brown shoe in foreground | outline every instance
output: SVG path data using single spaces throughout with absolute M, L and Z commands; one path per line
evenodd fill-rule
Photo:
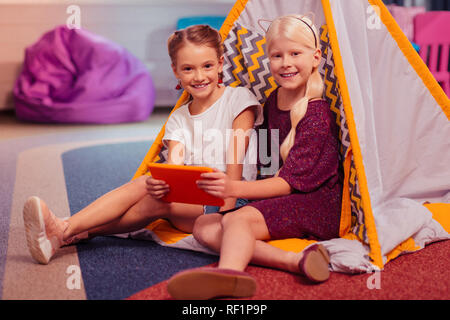
M 247 273 L 228 269 L 212 268 L 208 267 L 206 268 L 197 268 L 177 273 L 169 280 L 167 288 L 169 293 L 174 299 L 181 300 L 205 300 L 220 297 L 232 297 L 239 298 L 253 296 L 256 290 L 256 282 L 254 278 Z

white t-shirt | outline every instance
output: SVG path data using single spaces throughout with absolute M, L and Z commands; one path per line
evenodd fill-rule
M 188 107 L 189 103 L 180 107 L 172 113 L 166 124 L 163 142 L 167 148 L 169 139 L 180 142 L 185 146 L 185 154 L 184 165 L 204 166 L 216 168 L 224 172 L 226 171 L 226 164 L 227 152 L 230 140 L 233 133 L 232 128 L 233 121 L 242 111 L 251 106 L 257 106 L 257 113 L 255 122 L 255 126 L 260 125 L 263 120 L 262 107 L 254 95 L 247 88 L 241 87 L 225 87 L 223 94 L 217 101 L 201 114 L 195 115 L 191 115 Z M 246 180 L 255 180 L 257 171 L 257 135 L 254 129 L 252 130 L 246 156 L 243 163 L 243 178 Z M 167 160 L 167 153 L 165 157 Z

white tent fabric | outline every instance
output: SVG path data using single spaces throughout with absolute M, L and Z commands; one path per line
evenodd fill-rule
M 450 124 L 442 110 L 398 46 L 385 25 L 380 21 L 368 27 L 369 11 L 367 1 L 335 1 L 330 1 L 332 13 L 342 57 L 344 70 L 365 171 L 375 223 L 382 254 L 385 255 L 406 239 L 419 233 L 422 246 L 430 241 L 449 238 L 449 234 L 437 223 L 433 220 L 430 212 L 421 204 L 425 201 L 436 202 L 447 202 L 450 194 Z M 433 233 L 428 239 L 423 237 L 423 230 L 429 230 Z
M 428 242 L 449 238 L 449 234 L 432 217 L 431 212 L 422 205 L 423 201 L 438 202 L 447 202 L 450 195 L 450 137 L 450 124 L 441 108 L 415 71 L 378 15 L 379 8 L 373 9 L 368 1 L 354 0 L 350 1 L 330 0 L 330 5 L 337 36 L 359 143 L 379 244 L 384 256 L 405 240 L 413 236 L 416 244 L 423 247 Z M 312 12 L 315 17 L 315 24 L 319 27 L 327 23 L 321 1 L 295 1 L 284 0 L 278 1 L 250 0 L 235 22 L 250 30 L 265 35 L 258 23 L 259 19 L 272 20 L 281 15 Z M 370 263 L 365 245 L 355 240 L 335 239 L 324 243 L 331 252 L 333 270 L 345 272 L 370 271 L 375 267 Z

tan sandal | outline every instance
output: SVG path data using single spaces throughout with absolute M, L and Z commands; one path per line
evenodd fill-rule
M 325 281 L 328 279 L 330 274 L 329 267 L 330 258 L 327 249 L 323 245 L 319 244 L 314 244 L 303 251 L 303 256 L 300 260 L 298 266 L 300 273 L 306 277 L 310 280 L 317 283 Z

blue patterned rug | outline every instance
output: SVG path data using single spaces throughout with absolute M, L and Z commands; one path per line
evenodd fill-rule
M 123 299 L 137 292 L 167 279 L 173 274 L 187 268 L 200 266 L 214 262 L 217 258 L 200 253 L 164 247 L 150 241 L 143 241 L 110 237 L 98 237 L 88 242 L 77 245 L 78 256 L 88 299 Z M 148 150 L 149 146 L 148 142 L 111 144 L 81 148 L 66 152 L 62 156 L 67 189 L 71 213 L 74 214 L 94 200 L 112 189 L 128 182 Z
M 87 242 L 61 249 L 47 266 L 36 264 L 28 253 L 23 225 L 22 212 L 23 203 L 30 195 L 37 195 L 44 199 L 57 216 L 66 217 L 75 213 L 103 194 L 129 181 L 148 151 L 160 128 L 140 128 L 132 130 L 128 129 L 83 131 L 53 135 L 44 135 L 0 141 L 0 180 L 0 255 L 0 299 L 124 299 L 142 290 L 167 279 L 176 272 L 187 268 L 205 265 L 214 262 L 218 258 L 201 253 L 163 247 L 151 241 L 143 241 L 113 237 L 99 237 Z M 71 270 L 78 270 L 81 275 L 81 287 L 73 289 L 68 283 L 76 274 L 70 274 Z

